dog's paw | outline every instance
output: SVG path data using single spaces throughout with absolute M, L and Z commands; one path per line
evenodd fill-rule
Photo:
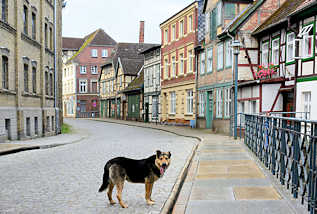
M 151 202 L 155 202 L 155 200 L 151 199 L 150 200 Z
M 124 208 L 128 208 L 128 206 L 126 204 L 122 203 L 120 203 L 121 207 Z
M 155 203 L 155 202 L 151 200 L 147 200 L 147 204 L 150 205 L 154 205 Z
M 116 204 L 116 202 L 112 200 L 111 202 L 110 200 L 110 205 L 112 205 Z

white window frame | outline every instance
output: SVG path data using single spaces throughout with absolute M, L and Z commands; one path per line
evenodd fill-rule
M 164 44 L 168 44 L 168 29 L 165 29 L 164 31 L 165 41 L 164 39 Z
M 205 116 L 205 112 L 206 106 L 205 107 L 206 101 L 205 96 L 205 92 L 199 92 L 199 115 L 200 117 L 204 117 Z
M 192 32 L 193 30 L 193 15 L 189 15 L 188 20 L 189 24 L 189 28 L 188 32 Z
M 227 64 L 225 64 L 226 68 L 232 67 L 232 60 L 233 56 L 232 58 L 233 52 L 232 54 L 231 40 L 227 40 L 225 43 L 226 56 L 225 59 L 226 57 L 226 62 L 225 63 Z
M 158 64 L 154 67 L 156 68 L 155 71 L 156 85 L 156 86 L 160 86 L 160 65 Z
M 222 118 L 222 109 L 223 93 L 223 88 L 218 88 L 216 91 L 216 118 Z
M 280 49 L 279 51 L 280 47 L 280 39 L 279 37 L 274 39 L 273 38 L 272 43 L 271 58 L 272 64 L 275 65 L 279 65 L 279 59 Z
M 94 65 L 92 65 L 90 69 L 91 69 L 91 74 L 98 74 L 98 66 Z
M 200 55 L 200 74 L 204 74 L 205 72 L 205 52 L 202 52 Z
M 286 55 L 286 61 L 287 63 L 292 62 L 295 60 L 295 41 L 296 37 L 294 32 L 292 32 L 287 34 L 287 38 Z
M 172 28 L 172 41 L 176 40 L 176 25 L 173 25 Z
M 169 67 L 168 63 L 168 59 L 165 59 L 164 69 L 165 73 L 164 71 L 165 76 L 164 74 L 166 80 L 167 78 L 168 80 L 168 65 Z
M 88 84 L 87 86 L 87 80 L 79 80 L 79 93 L 87 93 L 88 87 L 87 88 Z
M 103 49 L 102 52 L 102 56 L 103 58 L 108 57 L 108 50 L 107 49 Z
M 187 90 L 186 105 L 186 110 L 187 114 L 188 114 L 192 115 L 193 113 L 193 90 Z
M 193 58 L 194 60 L 193 50 L 189 50 L 188 53 L 188 71 L 189 73 L 193 72 Z
M 179 57 L 180 57 L 180 68 L 179 66 L 180 70 L 180 74 L 184 74 L 184 55 L 182 52 Z
M 225 88 L 224 91 L 225 94 L 224 99 L 224 117 L 226 118 L 230 118 L 230 114 L 231 102 L 231 89 L 229 88 Z
M 265 67 L 267 67 L 269 62 L 269 42 L 267 41 L 263 42 L 262 41 L 261 50 L 261 64 Z
M 91 52 L 91 57 L 98 57 L 98 50 L 96 49 L 92 49 Z
M 170 114 L 176 114 L 176 92 L 174 91 L 175 92 L 170 92 Z
M 315 46 L 314 31 L 313 33 L 314 27 L 313 29 L 314 24 L 313 23 L 304 27 L 303 28 L 299 34 L 303 36 L 302 49 L 302 58 L 305 59 L 313 57 L 314 53 L 314 44 Z M 308 43 L 309 39 L 311 42 L 311 51 L 310 55 L 308 52 L 309 49 L 307 45 L 310 43 Z M 312 35 L 309 35 L 310 32 L 312 32 Z
M 87 73 L 87 69 L 86 66 L 80 66 L 80 74 L 86 74 Z
M 213 54 L 213 49 L 214 48 L 211 47 L 207 48 L 207 73 L 212 73 L 213 71 L 213 60 L 212 62 Z
M 223 64 L 224 58 L 224 47 L 223 43 L 218 43 L 217 46 L 217 70 L 220 71 L 218 70 L 223 70 L 224 62 Z
M 311 91 L 304 91 L 306 92 L 302 92 L 303 98 L 303 110 L 304 112 L 308 112 L 307 119 L 310 119 L 311 109 Z
M 172 57 L 172 75 L 170 76 L 175 77 L 176 77 L 176 57 L 174 57 L 176 56 Z

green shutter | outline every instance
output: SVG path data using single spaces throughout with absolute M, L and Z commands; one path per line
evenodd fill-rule
M 226 3 L 225 6 L 225 12 L 224 14 L 225 18 L 234 18 L 235 16 L 235 4 L 233 3 Z
M 210 12 L 209 17 L 209 35 L 210 33 L 209 37 L 211 40 L 212 36 L 213 28 L 212 19 L 213 15 L 212 14 L 214 13 Z
M 217 29 L 216 23 L 217 13 L 215 8 L 212 12 L 212 25 L 211 36 L 211 40 L 212 40 L 216 39 L 216 35 Z

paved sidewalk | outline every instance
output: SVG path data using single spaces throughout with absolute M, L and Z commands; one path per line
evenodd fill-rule
M 307 213 L 305 205 L 301 205 L 298 200 L 292 199 L 290 194 L 278 182 L 242 142 L 227 136 L 212 134 L 210 130 L 198 129 L 192 129 L 188 127 L 171 126 L 111 119 L 96 119 L 96 120 L 149 128 L 153 128 L 175 133 L 176 134 L 198 138 L 202 140 L 191 161 L 186 178 L 182 181 L 180 192 L 176 188 L 171 194 L 171 198 L 179 193 L 178 197 L 174 199 L 175 204 L 173 209 L 173 213 L 178 214 L 209 214 L 213 213 L 218 214 L 242 214 L 255 213 L 260 214 L 303 213 Z M 162 213 L 169 213 L 163 210 Z M 184 170 L 185 174 L 188 171 Z
M 63 145 L 78 142 L 86 138 L 86 137 L 90 134 L 86 132 L 81 130 L 75 130 L 68 134 L 61 134 L 56 136 L 44 137 L 37 138 L 33 139 L 18 141 L 10 141 L 7 143 L 0 143 L 0 156 L 28 150 L 41 149 L 49 148 Z

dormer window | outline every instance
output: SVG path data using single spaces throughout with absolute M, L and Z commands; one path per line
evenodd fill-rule
M 98 53 L 97 49 L 92 49 L 91 52 L 91 57 L 98 57 Z
M 303 38 L 302 49 L 302 56 L 304 59 L 307 58 L 313 57 L 314 43 L 314 31 L 313 24 L 311 24 L 304 27 L 303 28 L 300 33 L 300 34 Z

